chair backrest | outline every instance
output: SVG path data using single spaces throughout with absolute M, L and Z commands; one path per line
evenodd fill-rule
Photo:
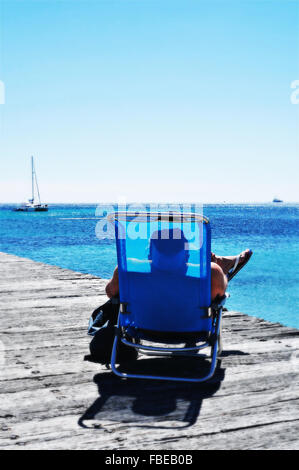
M 206 309 L 211 305 L 211 273 L 210 269 L 211 257 L 211 237 L 209 221 L 205 217 L 194 214 L 172 213 L 138 213 L 118 212 L 108 216 L 109 221 L 115 224 L 115 229 L 119 276 L 120 298 L 121 304 L 125 304 L 125 311 L 120 316 L 121 325 L 159 332 L 188 332 L 209 331 L 211 327 L 211 319 L 207 317 Z

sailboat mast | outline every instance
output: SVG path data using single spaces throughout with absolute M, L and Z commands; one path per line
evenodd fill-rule
M 32 156 L 32 160 L 33 170 L 34 178 L 36 186 L 38 196 L 39 204 L 41 204 L 40 195 L 37 179 L 37 178 L 34 165 L 33 161 L 33 157 Z
M 31 162 L 32 178 L 32 203 L 34 203 L 34 169 L 33 156 L 31 156 Z

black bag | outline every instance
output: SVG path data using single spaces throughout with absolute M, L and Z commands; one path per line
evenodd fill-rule
M 117 323 L 119 308 L 119 299 L 113 298 L 98 308 L 92 313 L 89 324 L 88 334 L 94 337 L 93 338 L 90 344 L 90 356 L 85 356 L 85 360 L 88 360 L 92 362 L 97 362 L 103 364 L 109 364 L 111 361 L 111 356 L 115 333 L 115 327 Z M 137 351 L 132 347 L 119 343 L 118 345 L 116 361 L 118 363 L 122 363 L 138 359 L 137 358 Z
M 103 305 L 97 308 L 92 314 L 89 321 L 88 335 L 95 336 L 96 334 L 102 327 L 111 326 L 111 327 L 117 324 L 119 309 L 120 306 L 118 298 L 112 298 Z

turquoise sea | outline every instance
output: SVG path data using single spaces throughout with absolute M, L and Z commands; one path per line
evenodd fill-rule
M 228 290 L 231 296 L 227 303 L 227 308 L 238 310 L 248 314 L 286 325 L 299 328 L 299 311 L 298 307 L 299 285 L 298 255 L 299 251 L 299 204 L 264 204 L 224 205 L 204 205 L 204 214 L 210 219 L 212 231 L 212 249 L 215 253 L 225 255 L 234 255 L 247 248 L 251 248 L 254 253 L 249 263 L 231 282 Z M 107 278 L 112 274 L 116 261 L 115 241 L 110 239 L 98 240 L 95 230 L 98 222 L 96 208 L 100 211 L 109 210 L 105 205 L 51 205 L 48 213 L 30 213 L 12 212 L 14 205 L 2 204 L 0 208 L 0 251 L 9 253 L 54 265 Z

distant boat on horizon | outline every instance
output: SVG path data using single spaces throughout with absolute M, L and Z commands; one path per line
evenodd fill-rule
M 284 201 L 278 198 L 274 197 L 272 202 L 275 203 L 281 203 Z
M 14 211 L 19 212 L 44 212 L 48 211 L 48 206 L 47 204 L 43 204 L 41 203 L 39 190 L 35 169 L 33 155 L 31 158 L 31 168 L 32 190 L 32 195 L 31 199 L 29 199 L 27 203 L 23 203 L 22 205 L 14 209 Z M 38 198 L 39 203 L 35 203 L 35 187 L 36 187 Z

